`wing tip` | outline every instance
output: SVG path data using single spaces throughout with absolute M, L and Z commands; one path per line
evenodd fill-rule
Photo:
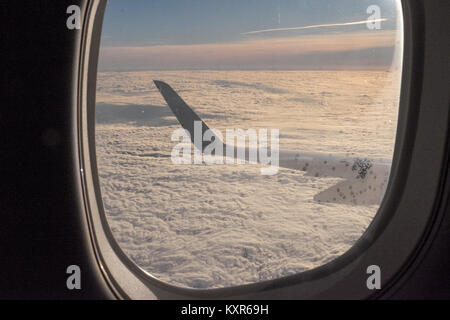
M 158 80 L 153 80 L 153 81 L 155 85 L 158 89 L 159 90 L 161 91 L 164 86 L 168 86 L 165 82 Z

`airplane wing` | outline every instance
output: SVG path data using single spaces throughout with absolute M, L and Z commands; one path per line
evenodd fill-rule
M 313 200 L 323 203 L 337 203 L 353 205 L 376 205 L 380 204 L 385 192 L 388 183 L 391 165 L 391 161 L 382 159 L 374 160 L 363 158 L 342 158 L 331 155 L 285 151 L 279 151 L 279 167 L 295 170 L 303 171 L 309 176 L 320 178 L 333 177 L 343 178 L 343 180 L 331 187 L 315 195 Z M 201 121 L 202 125 L 202 135 L 210 128 L 206 124 L 167 83 L 160 81 L 153 81 L 183 128 L 189 132 L 193 143 L 194 143 L 194 121 Z M 203 151 L 211 142 L 205 141 L 201 146 L 195 146 Z M 244 154 L 247 160 L 250 153 L 247 147 Z

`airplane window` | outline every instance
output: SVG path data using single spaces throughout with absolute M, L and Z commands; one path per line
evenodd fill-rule
M 300 273 L 323 265 L 342 255 L 360 238 L 377 213 L 388 183 L 397 127 L 403 47 L 403 24 L 400 0 L 324 0 L 320 1 L 294 0 L 198 0 L 132 1 L 110 0 L 105 15 L 100 52 L 96 102 L 96 151 L 104 210 L 116 241 L 132 261 L 157 279 L 176 286 L 203 289 L 227 287 L 269 280 Z

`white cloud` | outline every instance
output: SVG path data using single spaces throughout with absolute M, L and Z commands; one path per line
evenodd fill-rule
M 103 106 L 97 109 L 101 122 L 96 125 L 97 157 L 103 198 L 109 223 L 116 239 L 127 255 L 141 267 L 159 279 L 179 286 L 201 288 L 224 287 L 262 281 L 294 274 L 317 267 L 341 255 L 352 246 L 365 230 L 377 211 L 377 207 L 351 206 L 339 204 L 318 204 L 313 196 L 340 181 L 335 178 L 318 178 L 282 168 L 276 176 L 261 176 L 259 165 L 213 166 L 173 165 L 170 158 L 172 147 L 171 134 L 179 125 L 154 85 L 152 79 L 160 79 L 169 82 L 212 128 L 280 128 L 280 149 L 330 153 L 350 153 L 370 157 L 389 157 L 392 153 L 396 124 L 398 88 L 393 75 L 385 72 L 287 72 L 263 71 L 253 72 L 173 71 L 165 72 L 99 73 L 97 101 Z

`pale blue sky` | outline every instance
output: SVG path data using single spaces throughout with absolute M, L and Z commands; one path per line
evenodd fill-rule
M 288 38 L 309 39 L 306 43 L 299 41 L 299 46 L 312 46 L 315 42 L 310 38 L 315 36 L 326 42 L 325 37 L 339 35 L 333 42 L 354 41 L 341 36 L 346 34 L 365 33 L 369 31 L 365 23 L 348 26 L 325 27 L 303 30 L 285 30 L 252 34 L 244 34 L 256 30 L 293 28 L 313 25 L 336 24 L 368 20 L 367 8 L 371 5 L 378 5 L 381 10 L 381 17 L 388 20 L 382 22 L 382 29 L 374 31 L 380 34 L 395 29 L 396 21 L 395 0 L 155 0 L 109 0 L 104 20 L 100 68 L 105 70 L 148 69 L 259 69 L 264 68 L 271 69 L 302 68 L 309 63 L 315 65 L 320 64 L 317 58 L 323 55 L 325 65 L 333 59 L 332 48 L 321 49 L 320 44 L 317 50 L 311 47 L 303 52 L 289 49 L 296 44 L 287 45 Z M 381 41 L 373 39 L 375 44 L 337 49 L 333 64 L 339 64 L 338 57 L 343 57 L 345 64 L 355 60 L 354 64 L 365 64 L 371 55 L 375 64 L 386 64 L 392 55 L 392 45 L 385 39 Z M 261 41 L 274 41 L 274 39 L 285 39 L 282 45 L 275 43 L 265 57 L 261 55 L 261 45 Z M 202 52 L 220 52 L 217 59 L 205 59 Z M 260 60 L 256 61 L 249 56 L 255 55 Z M 127 54 L 126 47 L 134 50 Z M 244 48 L 236 44 L 249 44 Z M 314 54 L 314 60 L 307 57 Z M 346 59 L 345 51 L 350 52 Z M 139 50 L 134 47 L 146 48 Z

